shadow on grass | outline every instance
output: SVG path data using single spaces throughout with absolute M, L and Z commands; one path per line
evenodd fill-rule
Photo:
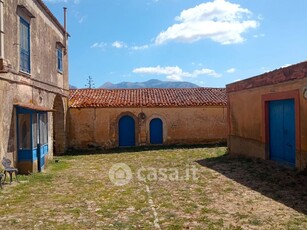
M 257 159 L 253 159 L 242 157 L 233 157 L 228 154 L 214 158 L 204 159 L 196 162 L 200 165 L 212 169 L 237 182 L 274 200 L 294 209 L 300 213 L 307 214 L 307 176 L 299 173 L 295 171 L 276 164 L 275 162 L 268 161 Z
M 181 149 L 202 148 L 212 148 L 221 147 L 225 147 L 228 145 L 225 143 L 220 143 L 216 144 L 212 144 L 192 145 L 183 145 L 153 146 L 147 146 L 135 147 L 123 148 L 107 149 L 103 150 L 101 149 L 91 148 L 83 150 L 73 149 L 68 150 L 65 155 L 71 156 L 71 155 L 75 156 L 80 155 L 85 155 L 106 154 L 117 154 L 133 152 L 156 151 L 154 150 L 172 150 Z

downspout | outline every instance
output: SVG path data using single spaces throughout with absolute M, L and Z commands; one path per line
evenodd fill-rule
M 65 46 L 64 51 L 65 56 L 67 53 L 67 38 L 68 40 L 67 31 L 67 8 L 65 7 L 63 7 L 64 13 L 64 34 L 65 32 L 64 37 L 64 48 Z M 3 0 L 0 0 L 1 1 Z
M 0 58 L 3 66 L 4 54 L 4 21 L 3 23 L 4 19 L 3 20 L 4 16 L 3 8 L 4 10 L 3 4 L 4 6 L 4 0 L 0 0 Z
M 68 63 L 67 50 L 68 37 L 67 28 L 67 8 L 65 7 L 63 7 L 64 13 L 64 52 L 66 63 L 65 70 L 66 72 L 64 76 L 63 85 L 63 89 L 65 89 L 65 81 L 67 80 L 68 83 Z M 68 122 L 67 116 L 69 116 L 68 105 L 68 101 L 66 101 L 66 105 L 64 105 L 64 132 L 65 136 L 64 143 L 64 153 L 65 153 L 67 149 L 68 138 L 67 132 L 68 134 L 68 129 L 69 123 Z M 69 90 L 69 82 L 67 86 Z M 66 110 L 66 114 L 65 112 Z

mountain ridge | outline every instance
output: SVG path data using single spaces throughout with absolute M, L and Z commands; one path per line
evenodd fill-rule
M 153 79 L 143 82 L 122 82 L 115 84 L 108 82 L 105 83 L 101 86 L 98 88 L 111 89 L 127 89 L 146 88 L 199 88 L 200 86 L 190 82 L 183 82 L 167 81 L 163 81 L 155 79 Z

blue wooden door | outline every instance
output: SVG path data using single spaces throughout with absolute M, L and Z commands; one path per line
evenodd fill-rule
M 37 152 L 38 166 L 38 170 L 40 173 L 43 169 L 44 165 L 44 157 L 43 152 L 40 145 L 38 144 L 37 148 Z
M 281 100 L 273 101 L 269 102 L 269 127 L 270 149 L 270 159 L 290 166 L 295 167 L 295 155 L 296 150 L 295 131 L 295 111 L 294 102 L 293 98 L 288 100 Z
M 45 165 L 45 158 L 48 152 L 48 145 L 43 145 L 39 144 L 37 150 L 38 148 L 38 170 L 41 171 L 44 169 Z
M 130 116 L 126 115 L 128 116 L 123 116 L 119 121 L 119 146 L 122 147 L 130 147 L 135 146 L 135 123 L 134 119 Z
M 152 119 L 150 123 L 150 143 L 153 144 L 163 144 L 163 123 L 161 119 L 157 118 L 153 119 Z
M 17 106 L 17 135 L 18 157 L 18 162 L 27 163 L 27 165 L 37 165 L 38 171 L 43 171 L 45 164 L 45 158 L 48 153 L 48 117 L 46 112 L 41 112 L 24 108 Z M 29 171 L 29 169 L 26 170 Z
M 48 122 L 47 113 L 40 113 L 38 119 L 38 138 L 37 136 L 38 141 L 37 145 L 38 153 L 38 170 L 41 171 L 44 169 L 45 165 L 45 160 L 46 156 L 48 153 Z

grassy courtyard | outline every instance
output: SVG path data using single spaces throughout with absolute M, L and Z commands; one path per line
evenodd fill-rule
M 225 154 L 226 148 L 202 148 L 151 150 L 134 152 L 71 156 L 60 157 L 58 163 L 51 163 L 45 173 L 20 177 L 21 183 L 6 184 L 0 194 L 0 229 L 307 229 L 307 177 L 290 170 L 278 166 L 271 162 L 241 158 L 232 158 Z M 109 170 L 115 163 L 124 163 L 130 167 L 132 172 L 132 178 L 128 184 L 121 186 L 114 185 L 109 178 Z

